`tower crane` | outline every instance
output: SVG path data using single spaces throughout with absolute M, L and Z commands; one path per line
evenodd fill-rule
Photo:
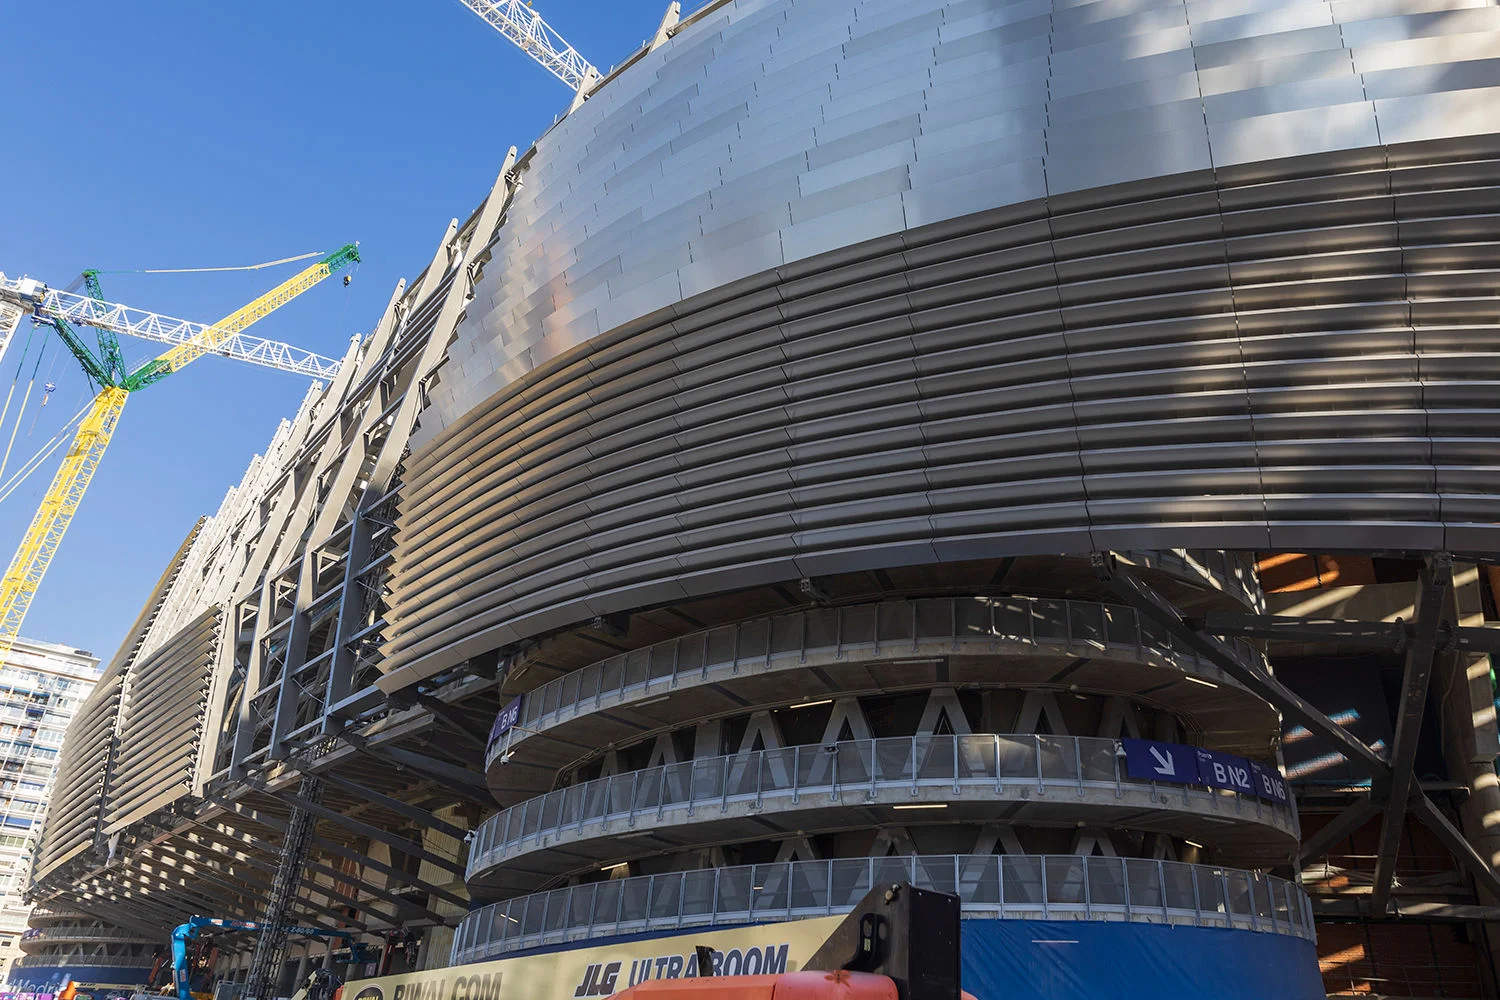
M 543 20 L 541 16 L 522 0 L 459 0 L 565 84 L 577 91 L 600 75 L 592 65 Z
M 29 278 L 15 282 L 11 305 L 28 304 L 36 321 L 53 327 L 99 389 L 80 424 L 66 454 L 5 573 L 0 580 L 0 660 L 8 654 L 19 634 L 25 615 L 109 443 L 129 395 L 163 379 L 207 353 L 217 353 L 304 374 L 333 374 L 338 363 L 310 354 L 322 364 L 315 373 L 294 365 L 269 363 L 269 355 L 249 349 L 240 332 L 337 271 L 360 260 L 356 246 L 349 243 L 211 326 L 167 320 L 167 327 L 145 324 L 175 346 L 131 371 L 126 370 L 114 336 L 119 332 L 137 334 L 123 314 L 152 317 L 84 295 L 85 305 L 72 312 L 63 297 Z M 100 355 L 93 354 L 72 329 L 69 320 L 101 328 Z M 0 275 L 0 302 L 10 286 Z M 98 292 L 96 275 L 89 282 L 89 292 Z
M 26 313 L 43 320 L 91 326 L 114 335 L 123 335 L 179 346 L 200 337 L 212 328 L 204 324 L 173 318 L 105 301 L 98 288 L 97 272 L 85 272 L 88 296 L 54 289 L 32 278 L 10 278 L 0 271 L 0 358 L 4 355 L 10 335 Z M 341 362 L 280 343 L 242 334 L 245 323 L 239 330 L 225 331 L 220 323 L 211 339 L 211 353 L 296 374 L 326 380 L 335 375 Z M 353 244 L 328 256 L 292 280 L 303 283 L 274 303 L 264 303 L 257 320 L 349 261 L 330 263 L 339 255 L 355 249 Z M 331 268 L 327 273 L 315 273 L 325 265 Z M 7 327 L 7 311 L 14 317 Z M 111 354 L 107 347 L 101 353 Z

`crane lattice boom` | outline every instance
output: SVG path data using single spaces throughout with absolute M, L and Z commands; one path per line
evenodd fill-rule
M 217 353 L 241 331 L 317 284 L 348 263 L 360 260 L 355 245 L 348 244 L 311 266 L 270 292 L 258 298 L 217 323 L 161 355 L 155 362 L 171 373 L 207 353 Z M 316 359 L 324 369 L 332 368 L 326 378 L 337 373 L 340 362 L 307 353 L 307 359 Z M 294 350 L 284 345 L 276 345 L 287 351 Z
M 243 315 L 245 309 L 214 326 L 167 317 L 115 303 L 104 302 L 82 295 L 53 289 L 31 279 L 7 277 L 0 272 L 0 303 L 13 304 L 44 319 L 57 319 L 73 325 L 87 325 L 138 338 L 179 346 L 180 358 L 210 353 L 327 381 L 339 372 L 340 361 L 281 343 L 245 335 L 241 331 L 287 299 L 251 318 Z M 193 348 L 186 346 L 206 333 L 211 334 L 201 342 L 210 346 Z M 0 315 L 0 334 L 4 334 L 4 318 Z M 326 269 L 312 284 L 328 275 Z M 329 266 L 321 262 L 313 269 Z M 234 319 L 239 325 L 227 325 Z
M 96 396 L 4 576 L 0 581 L 0 658 L 8 654 L 20 630 L 35 593 L 72 519 L 115 429 L 130 394 L 123 388 L 107 387 Z
M 3 356 L 10 341 L 26 314 L 22 308 L 0 297 L 0 356 Z M 0 284 L 4 281 L 3 275 L 0 275 Z
M 541 16 L 520 0 L 459 0 L 466 6 L 478 14 L 560 80 L 576 91 L 591 76 L 597 76 L 597 70 L 543 20 Z

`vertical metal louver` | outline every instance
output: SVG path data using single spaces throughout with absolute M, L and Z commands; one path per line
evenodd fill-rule
M 220 628 L 220 615 L 216 608 L 207 610 L 128 674 L 122 701 L 119 746 L 111 772 L 103 818 L 103 833 L 111 833 L 188 794 L 200 745 L 208 689 Z
M 58 772 L 34 864 L 33 879 L 40 879 L 56 868 L 92 847 L 102 805 L 108 767 L 111 759 L 125 673 L 117 662 L 100 680 L 68 728 L 58 760 Z

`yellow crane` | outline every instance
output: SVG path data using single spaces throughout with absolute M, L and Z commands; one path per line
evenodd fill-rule
M 60 316 L 37 309 L 37 321 L 52 326 L 100 389 L 79 426 L 69 448 L 0 583 L 0 662 L 8 655 L 20 632 L 26 613 L 110 441 L 130 394 L 162 379 L 217 348 L 260 319 L 359 258 L 356 246 L 350 243 L 255 300 L 127 374 L 100 303 L 100 327 L 112 335 L 101 336 L 101 359 L 88 349 Z M 79 322 L 92 323 L 88 313 L 74 316 Z

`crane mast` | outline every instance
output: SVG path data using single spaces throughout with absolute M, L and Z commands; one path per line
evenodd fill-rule
M 0 582 L 0 660 L 6 658 L 18 637 L 30 604 L 106 450 L 131 393 L 163 379 L 207 353 L 359 257 L 353 245 L 347 245 L 211 326 L 201 327 L 194 337 L 124 375 L 111 362 L 98 360 L 67 327 L 66 321 L 41 314 L 41 321 L 55 326 L 66 344 L 92 378 L 102 383 L 20 544 Z
M 598 76 L 598 71 L 553 29 L 527 4 L 519 0 L 459 0 L 472 10 L 575 92 L 588 80 Z
M 124 388 L 106 387 L 96 396 L 46 494 L 34 516 L 5 576 L 0 581 L 0 660 L 7 656 L 17 637 L 36 591 L 109 443 L 129 395 Z

